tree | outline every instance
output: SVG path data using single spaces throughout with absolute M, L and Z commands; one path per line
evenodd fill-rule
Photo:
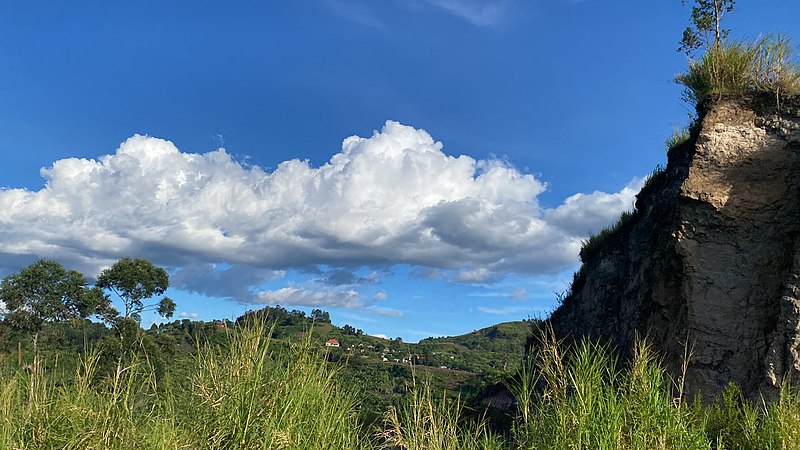
M 110 268 L 103 270 L 97 280 L 96 287 L 109 290 L 115 294 L 122 300 L 124 307 L 124 319 L 132 319 L 139 323 L 141 319 L 141 313 L 147 311 L 155 311 L 160 315 L 169 319 L 174 313 L 176 305 L 173 300 L 165 296 L 158 303 L 144 304 L 145 300 L 164 294 L 169 285 L 169 277 L 164 269 L 154 266 L 151 262 L 144 259 L 134 259 L 126 257 L 121 259 Z
M 313 309 L 311 312 L 311 318 L 314 322 L 323 323 L 329 323 L 331 322 L 329 313 L 325 311 L 318 309 Z
M 52 322 L 87 317 L 94 314 L 100 314 L 110 308 L 109 302 L 100 289 L 88 287 L 88 283 L 82 274 L 74 270 L 67 271 L 60 263 L 50 260 L 40 260 L 22 269 L 19 273 L 5 277 L 0 285 L 0 299 L 5 305 L 6 310 L 4 319 L 11 327 L 20 331 L 39 332 L 45 322 Z
M 692 9 L 691 20 L 691 25 L 684 30 L 682 39 L 678 50 L 689 55 L 695 50 L 704 46 L 707 47 L 711 44 L 718 47 L 721 42 L 727 38 L 730 30 L 721 28 L 721 21 L 725 13 L 733 11 L 736 0 L 694 0 L 695 5 Z M 687 4 L 690 0 L 682 0 L 682 4 Z M 713 42 L 711 38 L 713 34 Z

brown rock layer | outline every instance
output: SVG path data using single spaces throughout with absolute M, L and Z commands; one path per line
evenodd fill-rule
M 664 357 L 667 368 L 678 375 L 687 347 L 691 352 L 686 379 L 687 393 L 713 397 L 730 382 L 738 383 L 750 397 L 774 396 L 784 379 L 800 380 L 800 188 L 800 98 L 784 99 L 779 105 L 773 95 L 746 99 L 724 99 L 711 103 L 688 142 L 670 151 L 666 170 L 653 178 L 638 195 L 633 217 L 607 238 L 599 248 L 582 252 L 583 267 L 576 277 L 570 293 L 551 317 L 552 326 L 558 335 L 573 338 L 587 337 L 608 340 L 627 356 L 637 335 L 646 337 Z

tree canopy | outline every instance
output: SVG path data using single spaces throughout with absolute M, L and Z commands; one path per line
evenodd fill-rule
M 16 330 L 38 332 L 44 323 L 87 317 L 94 314 L 100 314 L 109 308 L 109 302 L 99 288 L 91 288 L 82 274 L 74 270 L 65 270 L 60 263 L 50 260 L 38 260 L 17 273 L 5 277 L 0 285 L 0 299 L 5 305 L 4 320 Z
M 727 38 L 730 30 L 721 28 L 721 20 L 725 13 L 733 11 L 736 0 L 692 0 L 693 5 L 691 19 L 691 25 L 684 30 L 679 50 L 689 55 L 694 51 L 702 47 L 707 47 L 712 44 L 717 47 L 721 42 Z M 690 2 L 688 0 L 681 0 L 684 5 Z
M 169 286 L 169 277 L 165 270 L 154 265 L 148 260 L 125 257 L 121 259 L 111 267 L 102 271 L 97 280 L 96 286 L 110 291 L 117 295 L 122 300 L 124 307 L 124 318 L 140 321 L 142 311 L 155 311 L 160 315 L 169 319 L 173 315 L 176 306 L 173 300 L 165 296 L 156 303 L 144 304 L 147 299 L 164 294 Z
M 331 323 L 330 317 L 329 313 L 320 309 L 312 309 L 310 318 L 315 322 L 322 323 Z

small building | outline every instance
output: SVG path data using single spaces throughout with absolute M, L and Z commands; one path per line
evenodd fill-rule
M 325 344 L 326 347 L 341 347 L 337 339 L 331 338 L 326 341 Z

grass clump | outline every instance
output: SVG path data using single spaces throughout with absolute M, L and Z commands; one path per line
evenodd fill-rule
M 413 386 L 410 398 L 400 407 L 390 407 L 385 420 L 385 428 L 379 434 L 383 442 L 380 448 L 384 450 L 500 450 L 504 448 L 504 443 L 501 438 L 491 433 L 484 422 L 477 423 L 463 419 L 463 406 L 459 398 L 453 400 L 444 395 L 439 399 L 434 396 L 429 381 L 421 384 Z
M 520 407 L 521 413 L 515 434 L 520 448 L 529 449 L 701 449 L 709 448 L 704 430 L 692 423 L 684 406 L 672 396 L 673 384 L 658 365 L 653 353 L 644 343 L 639 345 L 629 366 L 623 371 L 612 351 L 606 346 L 584 340 L 572 349 L 566 349 L 552 338 L 546 338 L 541 341 L 539 351 L 533 360 L 534 367 L 525 371 L 523 377 L 535 378 L 523 384 L 530 386 L 541 386 L 540 391 L 526 394 L 519 391 L 520 384 L 513 388 L 518 398 L 527 399 Z
M 675 81 L 686 88 L 683 95 L 685 100 L 697 106 L 704 104 L 707 100 L 724 96 L 739 96 L 758 93 L 773 93 L 777 96 L 800 94 L 800 64 L 796 58 L 794 49 L 787 38 L 769 36 L 753 42 L 721 42 L 709 48 L 701 58 L 690 62 L 687 73 L 677 75 Z
M 625 211 L 620 216 L 617 222 L 611 226 L 605 227 L 597 233 L 592 235 L 585 241 L 583 243 L 580 253 L 581 260 L 585 263 L 593 258 L 605 244 L 611 236 L 613 236 L 630 223 L 634 216 L 634 211 Z
M 192 396 L 196 406 L 190 418 L 195 425 L 192 431 L 208 449 L 357 449 L 366 448 L 367 441 L 361 437 L 357 419 L 357 409 L 353 395 L 339 386 L 336 381 L 338 371 L 330 368 L 325 361 L 311 350 L 310 342 L 294 347 L 283 356 L 274 357 L 271 347 L 270 333 L 264 324 L 259 322 L 243 329 L 234 336 L 227 348 L 205 348 L 199 352 Z
M 612 449 L 639 450 L 712 450 L 735 449 L 739 450 L 790 449 L 800 448 L 800 392 L 789 386 L 783 386 L 779 402 L 756 404 L 745 399 L 737 386 L 731 385 L 711 405 L 684 401 L 683 375 L 676 380 L 666 374 L 651 348 L 643 340 L 635 343 L 630 361 L 623 365 L 608 346 L 585 340 L 569 347 L 555 339 L 551 330 L 546 329 L 541 332 L 536 350 L 509 387 L 517 399 L 519 411 L 513 433 L 515 449 L 594 450 Z
M 667 139 L 665 143 L 665 148 L 668 153 L 674 149 L 680 147 L 689 141 L 690 137 L 690 131 L 686 128 L 679 128 L 675 127 L 671 134 Z
M 778 401 L 769 405 L 765 404 L 756 405 L 744 399 L 740 387 L 731 383 L 710 406 L 704 407 L 698 404 L 694 405 L 694 415 L 704 422 L 708 437 L 713 444 L 713 449 L 735 449 L 750 450 L 773 449 L 791 449 L 800 448 L 800 397 L 797 390 L 785 385 Z

